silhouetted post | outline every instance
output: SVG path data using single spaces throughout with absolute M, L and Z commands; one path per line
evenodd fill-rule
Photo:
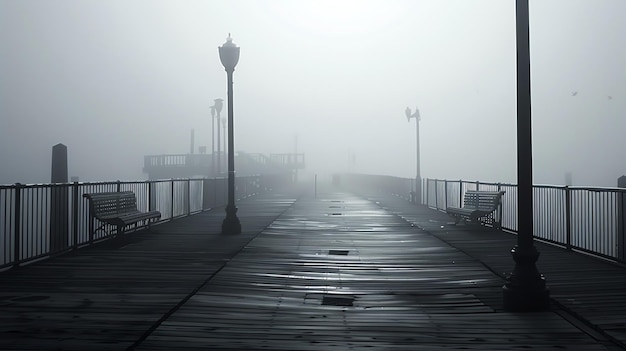
M 534 311 L 545 310 L 549 308 L 549 291 L 546 286 L 544 276 L 538 272 L 536 264 L 539 254 L 533 242 L 533 199 L 532 170 L 532 139 L 531 116 L 530 56 L 529 43 L 529 19 L 528 0 L 516 0 L 516 36 L 517 58 L 517 166 L 518 188 L 518 229 L 517 244 L 511 251 L 515 264 L 513 272 L 507 277 L 507 281 L 503 288 L 503 304 L 505 309 L 509 311 Z
M 411 118 L 415 118 L 416 124 L 416 190 L 415 197 L 417 203 L 421 204 L 422 198 L 421 193 L 422 195 L 422 187 L 420 167 L 420 139 L 419 122 L 421 118 L 419 112 L 418 108 L 416 107 L 415 111 L 412 115 L 409 107 L 407 107 L 405 111 L 406 117 L 409 122 Z
M 67 147 L 62 144 L 58 144 L 52 147 L 51 181 L 50 214 L 50 252 L 53 253 L 60 251 L 68 247 L 69 224 L 68 215 L 68 207 L 69 203 L 68 194 L 68 184 L 56 184 L 59 183 L 68 183 L 68 172 Z
M 226 217 L 222 223 L 222 234 L 237 234 L 241 233 L 241 224 L 236 214 L 238 209 L 235 205 L 235 181 L 234 158 L 234 131 L 233 108 L 233 81 L 232 81 L 234 69 L 238 62 L 240 53 L 240 48 L 233 43 L 229 33 L 227 42 L 218 48 L 220 59 L 227 73 L 228 124 L 228 203 L 226 207 Z
M 624 221 L 626 218 L 626 196 L 625 191 L 621 191 L 617 194 L 618 208 L 618 259 L 622 262 L 626 260 L 626 225 Z M 622 188 L 626 188 L 626 175 L 623 175 L 617 179 L 617 187 Z

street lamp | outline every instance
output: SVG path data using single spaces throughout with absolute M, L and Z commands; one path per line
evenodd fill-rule
M 237 234 L 241 233 L 241 224 L 236 214 L 237 208 L 235 205 L 235 181 L 234 158 L 234 147 L 233 102 L 233 83 L 232 78 L 235 67 L 238 63 L 240 52 L 240 48 L 233 43 L 229 32 L 228 40 L 222 46 L 218 48 L 220 60 L 227 73 L 228 124 L 228 203 L 226 207 L 226 217 L 222 224 L 222 234 Z
M 420 162 L 420 143 L 419 122 L 421 118 L 419 112 L 418 108 L 416 107 L 415 111 L 412 115 L 411 110 L 408 106 L 405 111 L 406 116 L 409 123 L 411 118 L 415 118 L 416 122 L 416 184 L 415 201 L 421 204 L 421 189 L 422 183 L 421 185 Z
M 503 287 L 503 307 L 509 311 L 534 311 L 547 310 L 549 306 L 549 292 L 542 274 L 538 271 L 536 264 L 539 254 L 533 242 L 533 197 L 532 174 L 532 147 L 530 70 L 529 27 L 529 11 L 528 0 L 516 0 L 516 35 L 517 57 L 517 167 L 518 189 L 518 227 L 517 244 L 511 251 L 515 264 L 513 272 L 507 277 L 506 283 Z

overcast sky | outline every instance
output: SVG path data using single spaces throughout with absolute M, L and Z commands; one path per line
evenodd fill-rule
M 189 152 L 191 128 L 195 130 L 196 146 L 210 145 L 210 108 L 215 98 L 226 98 L 226 76 L 216 51 L 230 33 L 242 54 L 234 75 L 235 149 L 248 152 L 293 153 L 297 134 L 298 151 L 306 153 L 308 173 L 351 171 L 411 177 L 415 175 L 415 121 L 407 122 L 404 108 L 420 108 L 422 177 L 516 182 L 515 0 L 473 0 L 289 1 L 267 0 L 164 1 L 150 0 L 54 1 L 0 0 L 0 183 L 49 182 L 51 146 L 61 142 L 68 146 L 70 175 L 86 180 L 142 180 L 143 155 Z M 614 186 L 616 177 L 626 173 L 626 20 L 626 0 L 530 0 L 531 33 L 534 183 L 563 184 L 565 172 L 571 171 L 575 185 Z

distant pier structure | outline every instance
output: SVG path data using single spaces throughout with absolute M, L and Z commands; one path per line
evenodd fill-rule
M 200 149 L 201 153 L 150 155 L 144 156 L 144 163 L 143 172 L 147 174 L 150 180 L 160 179 L 210 177 L 223 177 L 227 175 L 227 169 L 218 169 L 216 160 L 211 154 L 204 153 L 205 149 Z M 264 155 L 259 153 L 247 153 L 239 151 L 235 153 L 235 167 L 238 176 L 262 174 L 271 174 L 290 173 L 295 181 L 298 170 L 305 169 L 305 155 L 301 153 L 285 153 Z M 222 154 L 217 156 L 225 159 L 226 155 Z

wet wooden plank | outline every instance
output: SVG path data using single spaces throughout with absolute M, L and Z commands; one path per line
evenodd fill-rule
M 128 236 L 125 240 L 109 242 L 71 254 L 0 274 L 0 349 L 33 350 L 124 350 L 138 339 L 154 324 L 208 279 L 261 230 L 288 208 L 295 200 L 287 194 L 267 194 L 261 197 L 247 199 L 238 203 L 240 216 L 244 227 L 244 234 L 236 236 L 224 236 L 219 233 L 224 214 L 223 209 L 204 213 L 154 226 L 151 233 L 139 232 Z
M 318 350 L 355 348 L 430 350 L 457 348 L 480 350 L 513 348 L 542 349 L 566 346 L 571 349 L 606 350 L 603 345 L 553 312 L 530 314 L 503 313 L 498 306 L 503 281 L 479 262 L 369 201 L 343 194 L 323 199 L 300 199 L 293 207 L 253 240 L 206 285 L 138 346 L 142 350 L 164 349 L 183 343 L 190 349 L 260 349 L 283 350 L 303 349 Z M 326 305 L 328 295 L 350 300 L 348 305 Z M 341 215 L 336 215 L 336 204 L 341 201 Z
M 609 344 L 585 332 L 555 312 L 516 314 L 503 312 L 500 307 L 502 278 L 485 268 L 481 254 L 492 259 L 508 255 L 501 238 L 481 233 L 469 240 L 467 228 L 448 228 L 440 222 L 440 214 L 429 210 L 415 214 L 411 208 L 368 200 L 343 193 L 318 196 L 297 198 L 280 193 L 241 202 L 239 214 L 246 232 L 239 236 L 219 235 L 223 210 L 206 213 L 154 227 L 155 233 L 138 233 L 125 242 L 112 242 L 0 276 L 0 349 L 121 350 L 139 342 L 137 350 L 211 349 L 326 350 L 366 349 L 413 350 L 498 350 L 516 348 L 539 350 L 565 348 L 573 350 L 605 350 Z M 578 291 L 590 301 L 620 301 L 615 295 L 593 295 L 592 289 Z M 608 283 L 611 277 L 601 269 L 589 264 L 590 272 Z M 604 325 L 619 334 L 619 319 L 606 317 Z M 470 245 L 462 250 L 446 244 L 442 239 Z M 414 226 L 396 214 L 399 210 L 414 220 Z M 562 280 L 562 289 L 575 289 L 576 285 Z M 586 311 L 601 316 L 602 309 Z M 548 264 L 562 265 L 563 261 L 555 260 Z

